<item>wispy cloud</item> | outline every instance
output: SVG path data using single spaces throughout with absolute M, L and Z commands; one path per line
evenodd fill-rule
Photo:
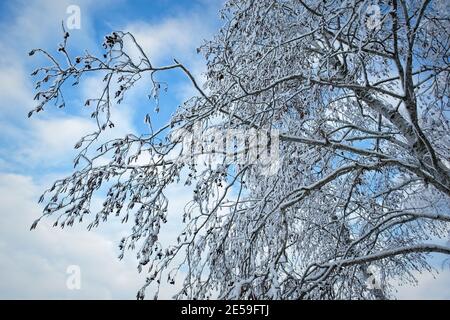
M 0 298 L 48 298 L 52 299 L 63 298 L 133 298 L 143 279 L 137 274 L 134 261 L 130 255 L 125 261 L 118 261 L 116 243 L 107 236 L 102 235 L 98 232 L 87 232 L 84 226 L 76 226 L 72 229 L 61 230 L 50 227 L 51 221 L 43 220 L 36 230 L 30 232 L 29 227 L 33 220 L 40 215 L 41 208 L 36 204 L 36 200 L 43 187 L 34 183 L 30 177 L 8 174 L 0 174 L 0 197 L 2 221 L 0 228 L 1 237 L 0 244 Z M 69 265 L 78 265 L 81 269 L 81 290 L 69 290 L 66 285 L 67 277 L 66 270 Z

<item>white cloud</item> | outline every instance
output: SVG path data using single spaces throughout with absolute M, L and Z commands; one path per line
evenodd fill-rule
M 98 298 L 102 299 L 117 298 L 134 298 L 135 294 L 142 284 L 143 278 L 137 274 L 134 260 L 131 256 L 120 263 L 117 258 L 116 239 L 112 239 L 114 234 L 103 231 L 87 232 L 83 226 L 77 226 L 72 229 L 61 230 L 50 227 L 51 221 L 43 220 L 36 230 L 29 231 L 29 226 L 40 213 L 40 208 L 35 202 L 42 188 L 34 184 L 30 177 L 8 174 L 0 174 L 0 203 L 2 223 L 0 227 L 0 271 L 0 298 L 30 298 L 39 299 L 48 298 L 52 299 L 61 298 Z M 66 270 L 69 265 L 79 265 L 81 269 L 81 290 L 68 290 L 66 286 L 67 275 Z
M 81 136 L 92 132 L 96 129 L 93 122 L 81 117 L 62 117 L 43 120 L 39 119 L 33 119 L 30 123 L 30 128 L 28 133 L 30 137 L 21 153 L 22 155 L 22 161 L 30 161 L 37 164 L 44 160 L 49 161 L 54 165 L 60 164 L 62 162 L 67 162 L 68 156 L 74 156 L 74 146 Z
M 154 64 L 169 63 L 173 62 L 173 58 L 181 59 L 183 58 L 191 60 L 196 54 L 196 48 L 202 44 L 202 40 L 207 38 L 212 30 L 208 20 L 202 19 L 201 13 L 197 12 L 189 12 L 184 15 L 171 18 L 162 21 L 156 24 L 151 24 L 144 22 L 134 22 L 126 26 L 124 29 L 132 33 Z
M 117 242 L 129 231 L 128 226 L 120 224 L 118 219 L 114 219 L 89 232 L 85 229 L 86 223 L 62 230 L 52 227 L 53 218 L 43 218 L 34 231 L 29 231 L 30 224 L 41 214 L 42 209 L 36 202 L 44 187 L 35 183 L 29 176 L 0 173 L 0 213 L 3 222 L 0 226 L 0 298 L 47 299 L 109 299 L 113 298 L 134 299 L 136 292 L 144 284 L 145 273 L 139 275 L 136 268 L 137 262 L 133 252 L 128 252 L 123 261 L 118 260 Z M 163 232 L 161 241 L 173 241 L 180 230 L 181 213 L 184 205 L 190 196 L 185 189 L 175 186 L 168 191 L 168 195 L 172 200 L 169 206 L 169 222 L 161 228 Z M 66 270 L 69 265 L 78 265 L 81 269 L 81 290 L 68 290 L 66 286 L 67 275 Z M 161 285 L 160 298 L 168 299 L 173 296 L 181 283 L 183 273 L 180 272 L 176 280 L 177 286 Z M 95 207 L 102 201 L 95 199 Z M 147 296 L 151 298 L 150 290 Z
M 396 295 L 398 299 L 411 300 L 432 300 L 441 299 L 450 300 L 450 273 L 448 267 L 443 270 L 439 274 L 435 276 L 430 273 L 414 273 L 418 281 L 418 286 L 408 285 L 397 286 L 398 291 Z
M 6 51 L 8 48 L 25 57 L 29 49 L 40 46 L 45 43 L 50 44 L 52 48 L 56 48 L 57 43 L 62 40 L 62 35 L 61 22 L 66 23 L 69 16 L 66 9 L 71 5 L 76 5 L 80 7 L 81 19 L 80 29 L 73 29 L 72 36 L 73 37 L 72 44 L 83 48 L 89 45 L 95 45 L 92 39 L 93 27 L 91 17 L 94 12 L 106 5 L 111 5 L 111 1 L 101 0 L 96 1 L 82 0 L 62 0 L 58 1 L 48 0 L 32 1 L 18 0 L 9 4 L 10 14 L 10 18 L 3 22 L 1 26 L 4 31 L 1 36 L 10 40 L 0 47 L 0 51 Z
M 31 109 L 30 101 L 32 101 L 30 87 L 25 80 L 28 75 L 24 71 L 22 66 L 15 64 L 10 65 L 0 66 L 0 91 L 1 111 L 3 115 L 16 116 L 26 116 L 25 107 L 29 107 Z
M 148 56 L 153 65 L 158 66 L 174 63 L 174 59 L 186 66 L 200 85 L 205 81 L 206 64 L 203 55 L 197 53 L 197 48 L 201 46 L 205 40 L 210 39 L 217 29 L 217 11 L 221 7 L 222 1 L 209 1 L 198 7 L 189 11 L 177 12 L 172 16 L 157 23 L 150 23 L 139 21 L 130 23 L 124 27 L 124 30 L 131 32 Z M 178 100 L 183 101 L 198 93 L 190 81 L 186 81 L 177 84 L 174 91 Z M 138 55 L 135 51 L 134 56 Z
M 0 114 L 5 115 L 6 120 L 0 120 L 0 124 L 5 140 L 15 141 L 11 149 L 4 147 L 0 152 L 3 157 L 11 159 L 18 165 L 32 168 L 39 167 L 55 167 L 62 164 L 69 164 L 78 152 L 73 148 L 81 137 L 97 130 L 96 122 L 86 114 L 93 111 L 85 112 L 80 116 L 71 115 L 62 112 L 54 113 L 50 108 L 43 113 L 36 114 L 30 119 L 26 119 L 26 112 L 22 109 L 17 110 L 23 121 L 11 119 L 7 119 L 8 106 L 16 101 L 32 101 L 26 97 L 20 95 L 22 91 L 14 85 L 10 97 L 4 98 Z M 100 142 L 115 138 L 123 137 L 127 134 L 135 132 L 133 121 L 133 110 L 130 105 L 125 104 L 113 107 L 111 119 L 116 126 L 101 133 Z M 82 101 L 88 98 L 98 97 L 95 93 L 99 87 L 99 82 L 90 78 L 81 87 Z
M 66 10 L 69 5 L 76 4 L 81 8 L 81 29 L 71 31 L 70 45 L 78 49 L 98 46 L 93 39 L 94 32 L 91 21 L 91 14 L 109 1 L 65 0 L 56 2 L 51 0 L 35 1 L 20 0 L 8 4 L 10 16 L 0 24 L 0 127 L 3 134 L 0 140 L 5 143 L 0 151 L 0 167 L 12 171 L 16 171 L 24 166 L 44 165 L 48 163 L 54 167 L 74 155 L 73 146 L 82 135 L 93 131 L 94 125 L 90 118 L 84 118 L 73 116 L 61 111 L 56 117 L 51 115 L 51 107 L 43 114 L 35 115 L 32 120 L 27 120 L 27 113 L 37 104 L 32 98 L 33 91 L 31 78 L 28 74 L 32 68 L 28 65 L 33 61 L 27 54 L 30 49 L 37 47 L 55 49 L 58 42 L 62 40 L 60 29 L 61 21 L 68 17 Z M 131 119 L 121 112 L 124 126 L 130 126 Z M 41 60 L 40 65 L 45 64 Z
M 26 118 L 27 113 L 35 106 L 36 102 L 32 100 L 33 92 L 32 79 L 29 74 L 32 69 L 32 64 L 41 66 L 49 64 L 43 56 L 37 54 L 32 57 L 28 57 L 28 52 L 35 48 L 43 48 L 55 54 L 58 45 L 62 40 L 61 22 L 65 23 L 69 15 L 66 11 L 69 5 L 79 5 L 81 12 L 81 28 L 70 30 L 69 46 L 71 50 L 97 49 L 99 46 L 96 39 L 91 17 L 93 13 L 101 9 L 106 5 L 111 5 L 111 1 L 101 0 L 96 1 L 82 0 L 65 0 L 57 1 L 49 0 L 33 1 L 17 0 L 7 5 L 9 15 L 0 24 L 0 114 L 12 121 L 23 122 Z
M 62 30 L 57 30 L 68 16 L 66 12 L 67 7 L 75 2 L 69 0 L 57 1 L 46 0 L 40 1 L 27 1 L 21 0 L 9 4 L 10 16 L 1 23 L 0 42 L 0 103 L 2 114 L 7 107 L 17 112 L 19 118 L 27 114 L 23 112 L 24 108 L 31 109 L 34 104 L 31 99 L 31 79 L 28 74 L 28 65 L 38 57 L 29 58 L 27 54 L 31 49 L 39 47 L 55 51 L 58 43 L 62 41 Z M 70 46 L 84 49 L 95 45 L 92 36 L 92 27 L 89 13 L 105 3 L 105 1 L 88 2 L 90 1 L 74 1 L 80 6 L 83 19 L 81 29 L 72 31 Z M 45 12 L 45 18 L 42 17 Z

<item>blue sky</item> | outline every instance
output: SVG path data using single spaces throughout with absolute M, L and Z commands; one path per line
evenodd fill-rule
M 169 64 L 174 57 L 186 65 L 201 82 L 204 60 L 195 51 L 204 39 L 209 39 L 220 26 L 217 12 L 221 5 L 220 0 L 176 1 L 163 0 L 109 1 L 104 0 L 88 1 L 17 0 L 0 2 L 0 213 L 2 221 L 0 225 L 0 298 L 61 298 L 65 299 L 92 298 L 106 299 L 111 298 L 133 299 L 143 280 L 143 276 L 138 274 L 132 253 L 119 262 L 117 244 L 128 228 L 115 221 L 90 232 L 86 232 L 86 225 L 78 225 L 69 230 L 51 229 L 51 221 L 45 221 L 31 233 L 28 226 L 40 215 L 41 208 L 37 203 L 39 196 L 54 180 L 70 173 L 75 152 L 73 147 L 80 137 L 94 128 L 94 124 L 82 107 L 84 99 L 94 97 L 99 88 L 99 77 L 86 78 L 77 89 L 69 88 L 66 109 L 48 108 L 29 120 L 26 113 L 33 108 L 33 81 L 29 75 L 35 67 L 44 63 L 39 57 L 27 57 L 31 48 L 44 48 L 55 52 L 61 37 L 60 23 L 68 17 L 66 10 L 69 5 L 78 5 L 81 10 L 81 29 L 70 31 L 70 48 L 76 53 L 88 49 L 94 53 L 100 50 L 103 36 L 115 30 L 132 31 L 155 65 Z M 116 127 L 108 133 L 109 137 L 121 136 L 127 133 L 139 131 L 142 126 L 144 113 L 153 111 L 154 105 L 147 98 L 147 87 L 144 81 L 131 93 L 123 104 L 114 110 L 113 117 Z M 419 287 L 409 287 L 399 287 L 399 298 L 449 298 L 450 275 L 448 271 L 435 279 L 430 275 L 419 275 Z M 156 123 L 164 123 L 179 104 L 194 91 L 181 74 L 171 72 L 164 76 L 169 85 L 169 91 L 162 98 L 160 115 L 153 114 Z M 179 212 L 190 195 L 180 186 L 169 189 L 169 214 Z M 81 269 L 81 290 L 68 290 L 66 286 L 66 270 L 69 265 L 79 265 Z M 169 298 L 173 293 L 174 287 L 163 287 L 161 298 Z M 176 223 L 166 229 L 168 236 L 176 232 Z

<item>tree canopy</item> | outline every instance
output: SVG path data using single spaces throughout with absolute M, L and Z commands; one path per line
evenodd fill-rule
M 381 299 L 393 297 L 392 280 L 414 281 L 414 271 L 430 271 L 428 253 L 450 254 L 450 246 L 445 243 L 450 223 L 449 48 L 449 11 L 444 2 L 424 0 L 342 1 L 228 0 L 220 12 L 223 25 L 215 36 L 197 50 L 205 56 L 207 65 L 206 82 L 202 86 L 184 65 L 175 60 L 171 65 L 155 66 L 131 33 L 116 31 L 105 37 L 104 54 L 99 57 L 89 54 L 73 58 L 68 45 L 69 33 L 65 32 L 58 54 L 54 55 L 43 49 L 35 49 L 29 54 L 40 53 L 49 57 L 50 65 L 35 70 L 38 106 L 30 112 L 30 116 L 53 102 L 64 104 L 64 83 L 82 81 L 82 75 L 96 73 L 104 75 L 102 95 L 85 101 L 99 129 L 82 138 L 75 148 L 79 149 L 73 174 L 57 181 L 41 198 L 46 204 L 42 218 L 51 215 L 62 228 L 87 218 L 91 229 L 113 214 L 133 221 L 129 235 L 118 244 L 122 254 L 128 249 L 136 250 L 140 270 L 148 272 L 147 280 L 137 294 L 140 299 L 148 291 L 157 292 L 162 281 L 174 283 L 177 271 L 185 277 L 176 298 L 267 299 Z M 150 75 L 151 95 L 156 101 L 166 85 L 158 80 L 161 73 L 173 69 L 185 74 L 198 93 L 178 107 L 166 125 L 143 132 L 100 143 L 98 138 L 112 126 L 111 117 L 115 107 L 145 74 Z M 161 226 L 169 219 L 167 189 L 177 183 L 192 185 L 192 201 L 186 204 L 180 236 L 174 243 L 164 244 L 159 241 Z M 201 141 L 199 153 L 216 152 L 208 148 L 211 128 L 226 143 L 226 132 L 243 132 L 242 151 L 243 162 L 231 157 L 215 157 L 215 165 L 191 153 L 190 147 Z M 276 166 L 271 169 L 249 156 L 252 133 L 277 133 L 264 141 Z M 107 189 L 102 209 L 91 213 L 91 199 L 103 188 Z M 152 123 L 151 115 L 146 115 L 145 121 Z

